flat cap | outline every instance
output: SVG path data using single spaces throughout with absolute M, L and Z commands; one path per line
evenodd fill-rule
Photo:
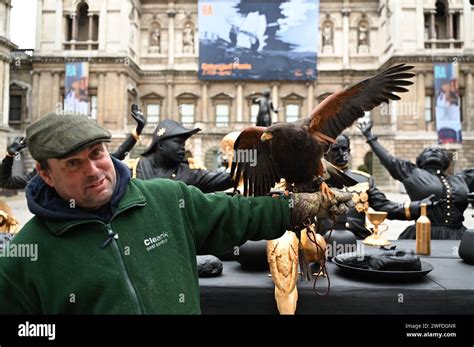
M 50 113 L 32 124 L 26 130 L 26 140 L 29 152 L 36 161 L 54 158 L 62 158 L 80 151 L 90 145 L 101 142 L 111 142 L 111 133 L 98 125 L 96 121 L 85 115 L 73 114 L 60 114 Z

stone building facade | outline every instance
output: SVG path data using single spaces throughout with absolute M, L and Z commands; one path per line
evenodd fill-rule
M 474 90 L 473 82 L 474 64 L 474 7 L 464 0 L 320 0 L 318 52 L 318 80 L 305 82 L 279 81 L 200 81 L 197 76 L 199 49 L 198 0 L 38 0 L 36 46 L 33 51 L 16 51 L 11 52 L 10 76 L 10 98 L 16 108 L 8 121 L 3 112 L 3 126 L 10 129 L 8 136 L 12 138 L 23 133 L 26 126 L 46 113 L 62 108 L 66 62 L 89 61 L 89 87 L 91 112 L 100 124 L 112 131 L 116 145 L 135 125 L 128 112 L 132 103 L 138 103 L 148 117 L 148 124 L 141 142 L 131 155 L 136 155 L 150 142 L 152 133 L 158 121 L 169 118 L 181 121 L 188 127 L 198 127 L 203 130 L 189 140 L 189 149 L 211 169 L 215 167 L 221 139 L 225 134 L 252 125 L 257 111 L 250 101 L 264 89 L 271 89 L 273 103 L 280 111 L 273 121 L 287 121 L 306 116 L 327 95 L 397 63 L 408 63 L 415 66 L 415 83 L 399 102 L 377 108 L 370 115 L 374 121 L 374 132 L 388 149 L 397 156 L 413 160 L 422 148 L 437 142 L 434 109 L 433 63 L 455 61 L 459 64 L 463 144 L 449 147 L 454 153 L 455 170 L 467 168 L 474 162 Z M 393 182 L 372 156 L 370 149 L 354 126 L 348 131 L 352 139 L 352 167 L 365 166 L 373 172 L 379 185 L 388 190 L 399 190 L 398 183 Z M 0 63 L 8 67 L 8 53 L 14 46 L 3 36 L 0 27 Z M 23 166 L 32 166 L 27 157 Z
M 0 0 L 0 122 L 1 120 L 0 129 L 0 148 L 6 148 L 8 135 L 10 130 L 8 126 L 9 118 L 9 103 L 10 99 L 9 95 L 10 75 L 10 61 L 11 51 L 18 47 L 10 41 L 10 14 L 11 4 L 10 0 Z

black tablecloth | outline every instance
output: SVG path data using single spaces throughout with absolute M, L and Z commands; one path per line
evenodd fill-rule
M 410 283 L 388 283 L 369 281 L 348 276 L 333 263 L 327 262 L 327 268 L 331 284 L 329 296 L 321 296 L 314 293 L 313 283 L 297 282 L 299 296 L 296 314 L 474 314 L 474 266 L 464 263 L 457 254 L 460 241 L 444 241 L 432 240 L 432 254 L 421 259 L 434 266 L 434 270 L 424 277 Z M 200 279 L 202 314 L 278 314 L 274 297 L 274 285 L 267 272 L 250 272 L 241 270 L 239 262 L 224 262 L 224 271 L 221 277 Z M 415 240 L 401 240 L 392 242 L 400 248 L 415 249 Z M 327 284 L 326 279 L 318 279 L 318 290 L 323 292 Z

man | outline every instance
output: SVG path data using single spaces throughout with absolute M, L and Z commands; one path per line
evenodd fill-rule
M 142 179 L 165 178 L 183 182 L 188 185 L 192 185 L 198 188 L 205 193 L 225 190 L 233 186 L 233 181 L 228 173 L 223 172 L 217 173 L 211 173 L 206 170 L 196 169 L 191 169 L 187 161 L 185 161 L 185 143 L 188 138 L 201 130 L 199 128 L 193 129 L 187 129 L 177 122 L 169 119 L 159 123 L 153 135 L 153 139 L 151 144 L 142 155 L 142 158 L 131 161 L 130 165 L 133 172 L 133 176 Z
M 384 211 L 388 213 L 387 218 L 392 219 L 404 220 L 411 219 L 406 216 L 404 204 L 391 201 L 386 198 L 385 194 L 378 189 L 372 176 L 367 173 L 361 171 L 349 169 L 350 151 L 350 140 L 347 135 L 342 134 L 336 138 L 336 143 L 330 146 L 328 153 L 325 156 L 327 160 L 350 177 L 360 183 L 366 183 L 366 193 L 368 197 L 368 202 L 370 207 L 377 211 Z M 365 226 L 365 211 L 359 211 L 355 208 L 351 208 L 347 215 L 347 226 L 348 230 L 352 231 L 358 239 L 363 239 L 371 234 Z M 419 210 L 421 203 L 426 203 L 430 208 L 438 203 L 433 200 L 434 194 L 420 201 L 412 201 L 409 206 L 411 210 L 415 211 Z
M 25 174 L 13 176 L 12 171 L 14 158 L 26 147 L 26 141 L 22 138 L 16 138 L 7 148 L 7 153 L 0 166 L 0 188 L 11 189 L 24 189 L 26 186 L 36 174 L 36 170 L 33 170 Z M 131 110 L 131 114 L 137 124 L 136 127 L 120 146 L 111 155 L 120 160 L 123 160 L 139 139 L 146 123 L 143 113 L 138 109 L 137 105 L 133 104 Z
M 450 163 L 450 159 L 446 152 L 440 148 L 432 147 L 425 148 L 416 159 L 416 164 L 410 161 L 394 157 L 381 145 L 371 131 L 372 122 L 359 125 L 362 133 L 366 138 L 374 154 L 379 158 L 381 163 L 389 172 L 393 178 L 402 182 L 410 199 L 415 200 L 426 199 L 431 196 L 440 202 L 427 210 L 427 215 L 431 222 L 431 239 L 447 239 L 460 240 L 466 228 L 463 224 L 464 219 L 463 214 L 468 206 L 468 193 L 474 191 L 474 169 L 468 169 L 454 175 L 445 173 Z M 409 225 L 399 237 L 401 239 L 416 239 L 416 225 Z M 411 204 L 405 207 L 407 219 L 417 219 L 421 213 L 419 208 L 413 209 Z
M 37 246 L 37 259 L 0 257 L 0 293 L 8 293 L 8 300 L 0 300 L 0 313 L 7 313 L 172 314 L 200 314 L 199 290 L 195 256 L 199 252 L 226 250 L 247 240 L 272 239 L 280 237 L 288 228 L 296 228 L 315 216 L 326 219 L 329 215 L 346 213 L 351 195 L 338 192 L 330 200 L 320 194 L 294 194 L 290 200 L 286 197 L 245 198 L 240 196 L 231 197 L 223 193 L 204 194 L 197 188 L 169 180 L 130 180 L 130 171 L 124 164 L 110 156 L 105 143 L 110 141 L 111 135 L 88 117 L 50 114 L 29 126 L 26 133 L 28 148 L 37 165 L 38 174 L 27 187 L 27 198 L 29 209 L 35 215 L 14 238 L 9 247 L 25 244 Z

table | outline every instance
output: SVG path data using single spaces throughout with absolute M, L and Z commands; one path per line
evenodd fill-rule
M 426 261 L 434 266 L 434 270 L 424 277 L 414 282 L 406 283 L 387 283 L 373 282 L 349 277 L 333 263 L 327 262 L 327 268 L 331 283 L 330 293 L 326 296 L 321 296 L 314 293 L 312 283 L 297 281 L 299 296 L 296 314 L 474 314 L 474 266 L 463 262 L 457 254 L 460 241 L 442 240 L 432 240 L 432 255 L 422 257 L 422 261 Z M 201 294 L 201 306 L 203 314 L 278 314 L 274 297 L 274 285 L 267 271 L 251 272 L 241 270 L 239 262 L 225 261 L 223 275 L 215 278 L 199 278 Z M 398 240 L 392 242 L 400 248 L 415 249 L 415 240 Z M 318 286 L 322 290 L 327 284 L 324 279 L 319 279 Z

